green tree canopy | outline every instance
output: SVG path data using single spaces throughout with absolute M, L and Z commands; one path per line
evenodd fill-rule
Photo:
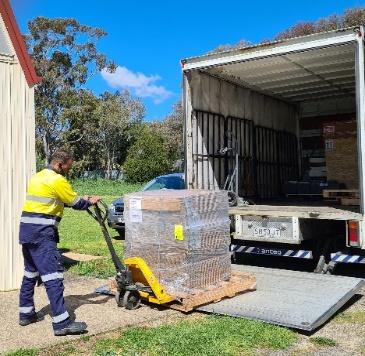
M 163 138 L 146 125 L 144 125 L 135 143 L 131 147 L 128 153 L 125 163 L 123 167 L 126 178 L 129 182 L 143 182 L 150 180 L 156 176 L 167 173 L 171 167 L 171 162 L 168 158 L 167 150 L 165 150 Z
M 42 147 L 47 162 L 52 151 L 59 145 L 63 144 L 61 137 L 71 124 L 68 120 L 68 116 L 64 114 L 65 106 L 76 97 L 75 90 L 80 89 L 93 74 L 105 68 L 112 70 L 116 69 L 113 63 L 107 61 L 106 56 L 97 51 L 96 42 L 107 34 L 103 30 L 83 25 L 74 19 L 53 19 L 38 17 L 28 23 L 29 34 L 25 38 L 37 72 L 43 79 L 42 83 L 35 88 L 36 120 L 36 136 L 39 143 L 36 147 Z
M 302 22 L 298 23 L 290 28 L 279 33 L 274 37 L 275 40 L 279 40 L 308 35 L 320 32 L 324 32 L 333 30 L 355 26 L 363 25 L 365 22 L 365 8 L 359 8 L 346 9 L 343 14 L 336 14 L 321 18 L 315 21 L 309 22 Z
M 135 127 L 140 125 L 144 116 L 145 108 L 141 101 L 132 97 L 127 90 L 121 93 L 117 92 L 113 94 L 106 92 L 101 96 L 98 107 L 95 112 L 96 119 L 98 122 L 98 128 L 95 132 L 94 139 L 94 145 L 100 145 L 99 155 L 103 161 L 103 167 L 105 167 L 107 172 L 107 178 L 111 178 L 111 170 L 115 168 L 117 164 L 121 164 L 126 159 L 127 150 L 133 141 L 136 132 Z
M 100 99 L 94 95 L 90 90 L 74 90 L 69 92 L 67 98 L 64 102 L 64 109 L 62 115 L 62 121 L 68 122 L 68 127 L 60 135 L 60 142 L 63 142 L 63 147 L 73 152 L 75 162 L 73 170 L 75 174 L 85 170 L 100 168 L 102 165 L 102 161 L 100 151 L 100 145 L 95 137 L 99 126 L 99 121 L 96 112 L 100 104 Z
M 164 144 L 164 150 L 166 151 L 170 161 L 174 164 L 175 163 L 182 160 L 184 156 L 184 152 L 183 121 L 183 115 L 181 102 L 177 102 L 173 107 L 172 112 L 163 120 L 154 122 L 151 126 L 154 131 L 163 138 Z
M 335 14 L 321 18 L 315 21 L 300 22 L 287 29 L 284 30 L 275 35 L 273 39 L 265 39 L 261 40 L 261 44 L 267 42 L 274 40 L 281 40 L 323 32 L 365 24 L 365 7 L 358 7 L 356 8 L 350 8 L 346 10 L 341 14 Z M 252 43 L 244 39 L 243 39 L 234 44 L 228 44 L 220 45 L 208 53 L 213 53 L 242 48 L 252 45 Z

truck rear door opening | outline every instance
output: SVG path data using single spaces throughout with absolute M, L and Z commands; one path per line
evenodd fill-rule
M 315 258 L 323 257 L 328 265 L 332 253 L 350 253 L 356 245 L 356 253 L 360 253 L 365 246 L 363 235 L 364 211 L 363 187 L 364 157 L 364 35 L 362 26 L 266 44 L 183 60 L 186 161 L 186 182 L 190 189 L 223 189 L 227 180 L 237 166 L 238 178 L 234 183 L 240 196 L 253 201 L 254 205 L 233 208 L 231 213 L 234 217 L 236 245 L 248 246 L 247 241 L 254 247 L 262 243 L 290 250 L 304 242 Z M 358 224 L 357 242 L 353 241 L 355 234 L 349 232 L 352 224 Z

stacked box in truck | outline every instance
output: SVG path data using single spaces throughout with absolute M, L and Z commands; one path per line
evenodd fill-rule
M 364 213 L 364 138 L 364 32 L 362 27 L 356 27 L 218 53 L 182 60 L 184 83 L 183 103 L 185 123 L 186 169 L 186 182 L 189 189 L 223 189 L 226 178 L 235 166 L 238 155 L 238 178 L 236 183 L 240 197 L 253 200 L 255 205 L 236 207 L 231 210 L 235 225 L 233 249 L 240 252 L 311 258 L 330 263 L 332 256 L 335 261 L 362 261 L 361 253 L 365 248 L 363 235 Z M 355 193 L 346 200 L 353 205 L 343 205 L 342 194 L 346 194 Z M 335 191 L 329 200 L 325 194 L 326 190 Z M 224 156 L 221 148 L 226 148 Z

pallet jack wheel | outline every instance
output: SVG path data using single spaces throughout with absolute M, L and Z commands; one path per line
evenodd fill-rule
M 126 291 L 123 296 L 122 299 L 122 306 L 129 310 L 133 310 L 137 309 L 140 305 L 141 301 L 140 295 L 138 291 Z
M 118 290 L 115 294 L 115 299 L 118 306 L 119 307 L 123 307 L 123 301 L 121 297 L 121 294 Z

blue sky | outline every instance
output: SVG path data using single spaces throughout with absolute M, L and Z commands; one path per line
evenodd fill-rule
M 10 0 L 22 31 L 27 33 L 27 22 L 36 16 L 57 17 L 73 17 L 83 24 L 102 28 L 109 34 L 99 42 L 98 48 L 120 66 L 114 76 L 99 74 L 90 80 L 86 85 L 96 93 L 119 88 L 128 88 L 133 94 L 142 98 L 147 108 L 146 117 L 149 120 L 161 119 L 169 113 L 173 104 L 180 99 L 181 91 L 181 74 L 180 59 L 201 54 L 210 50 L 221 44 L 236 43 L 242 38 L 254 43 L 264 39 L 270 39 L 277 33 L 300 21 L 310 21 L 336 13 L 340 13 L 351 7 L 365 6 L 365 0 L 304 0 L 291 1 L 287 0 L 235 1 L 195 0 L 171 1 L 77 0 Z

